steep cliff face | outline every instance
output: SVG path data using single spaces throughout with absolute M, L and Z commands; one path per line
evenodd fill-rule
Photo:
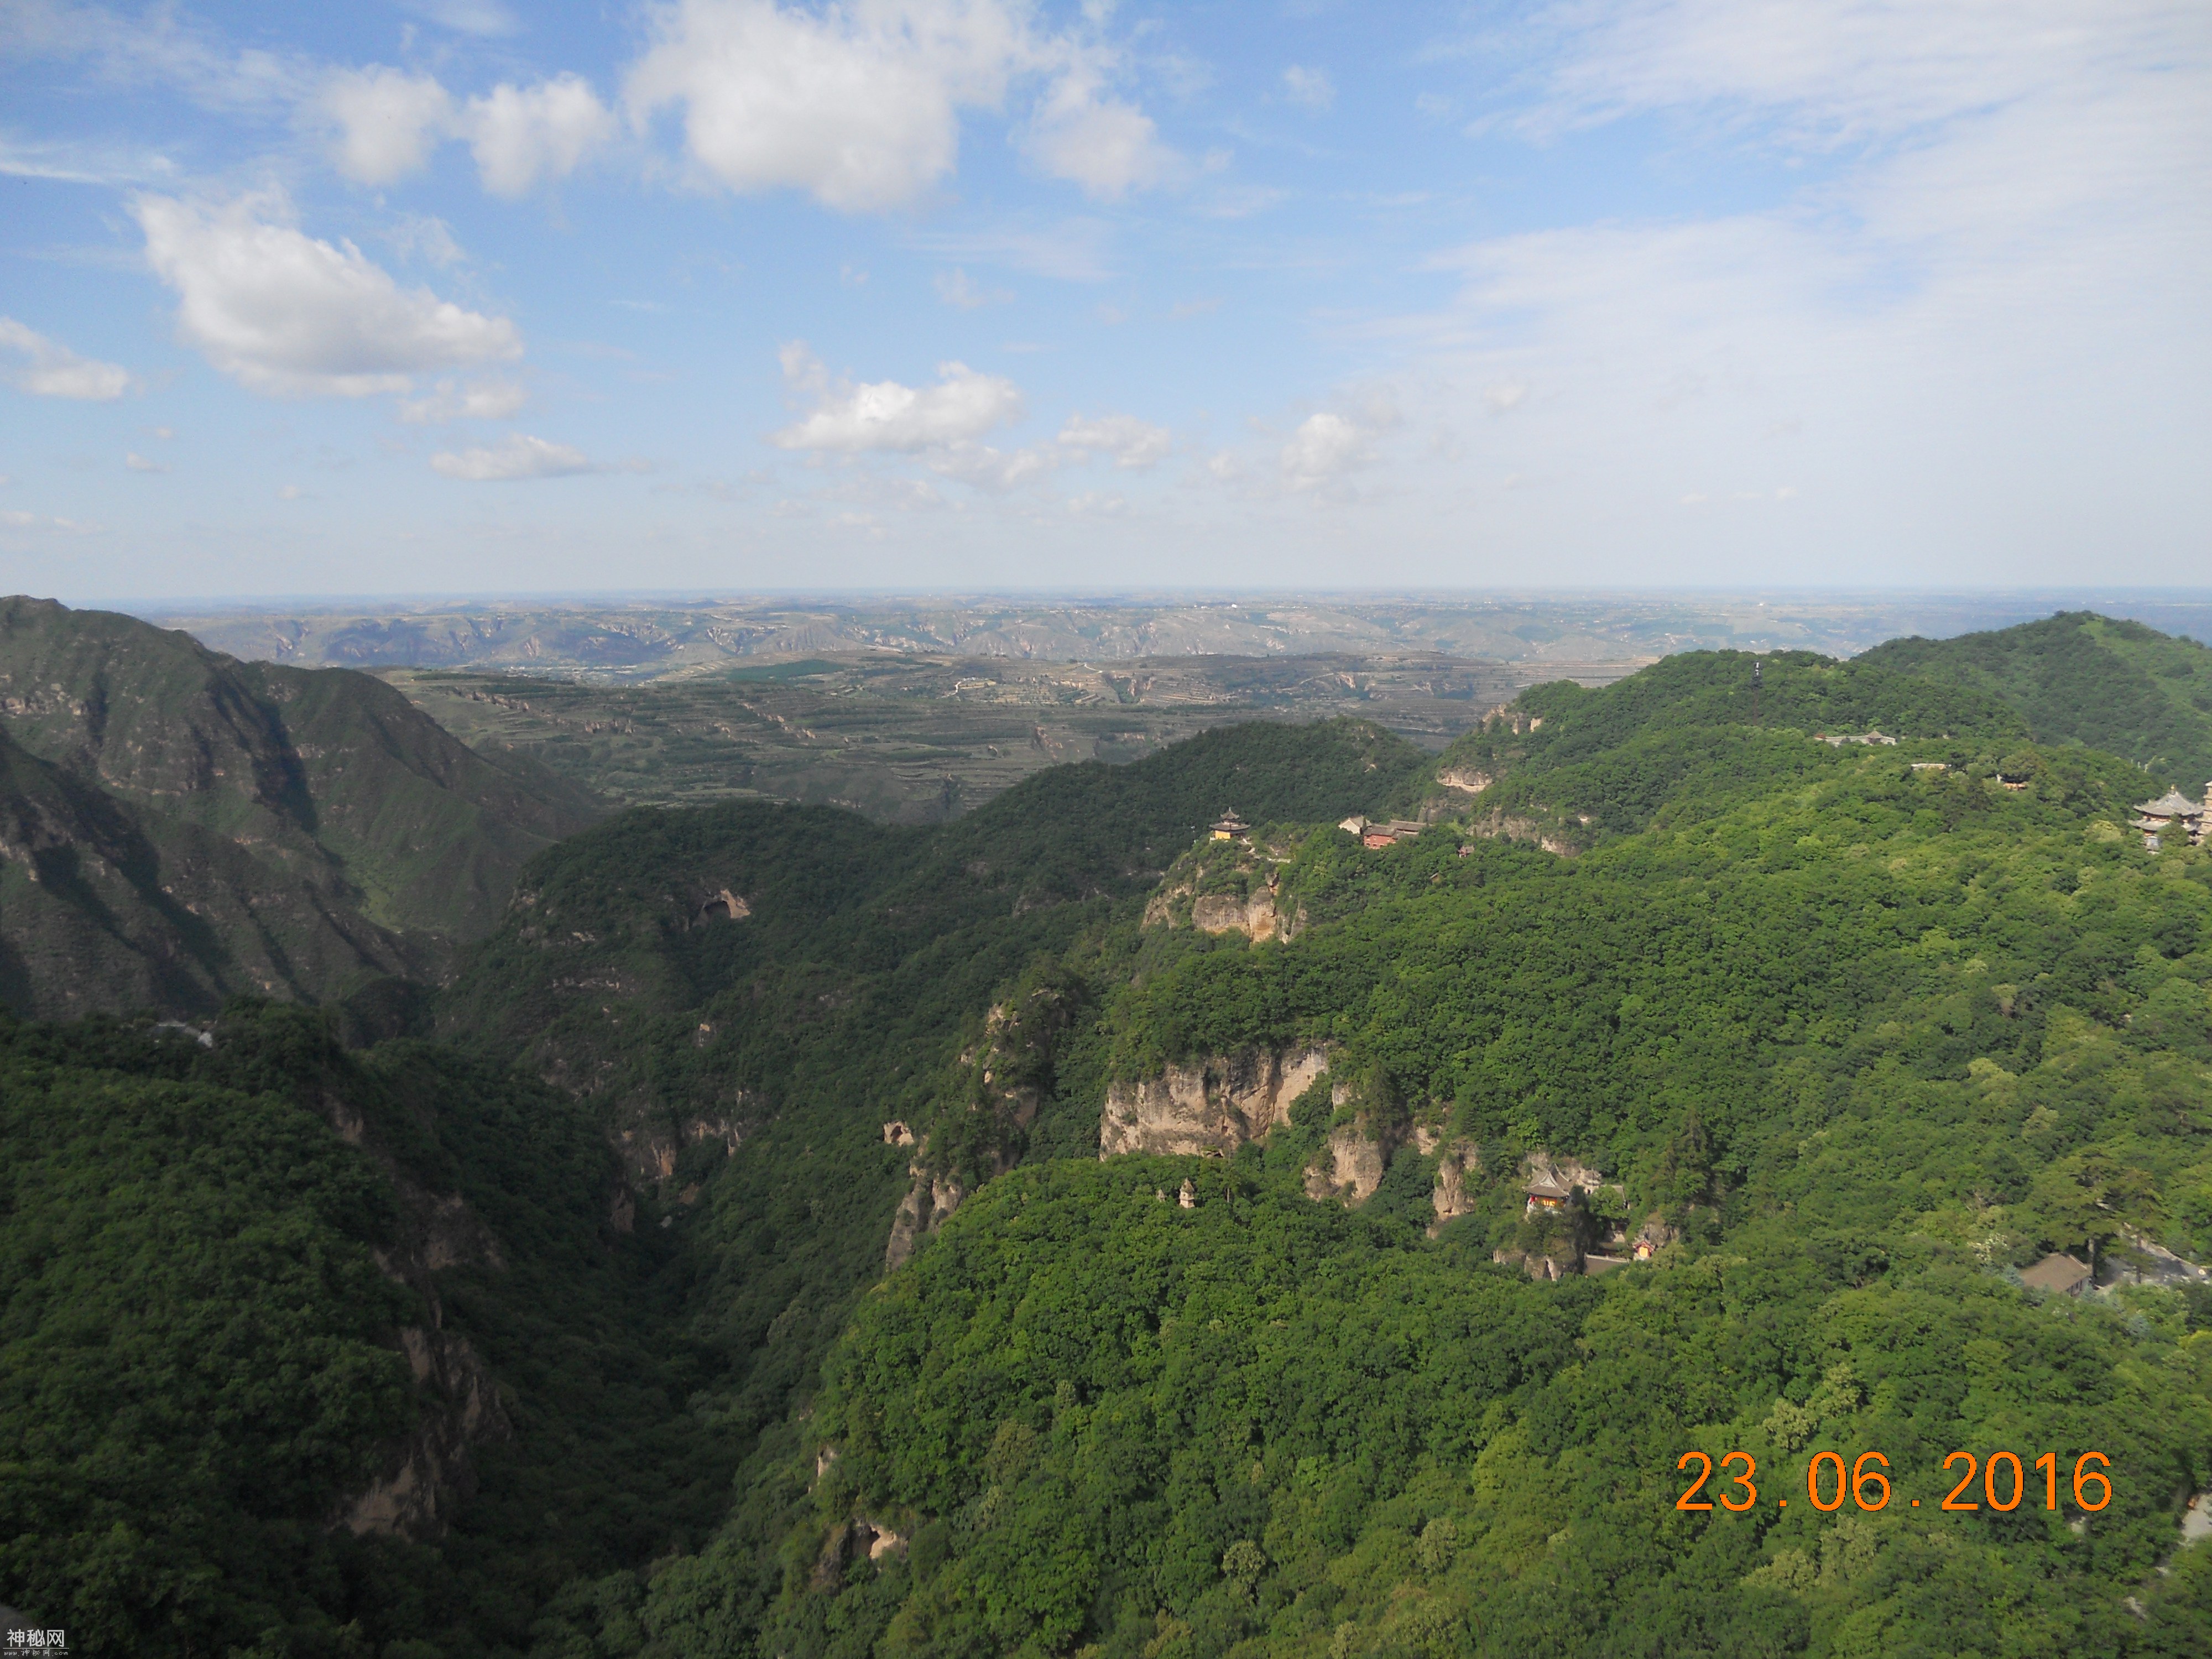
M 1137 1152 L 1182 1155 L 1229 1152 L 1248 1141 L 1261 1139 L 1288 1117 L 1290 1107 L 1328 1067 L 1328 1050 L 1317 1045 L 1282 1051 L 1253 1048 L 1189 1065 L 1169 1065 L 1160 1077 L 1111 1084 L 1101 1119 L 1101 1157 Z
M 443 1530 L 457 1506 L 476 1494 L 477 1477 L 471 1453 L 476 1443 L 508 1439 L 514 1431 L 492 1372 L 464 1335 L 447 1330 L 435 1275 L 457 1267 L 475 1267 L 501 1273 L 507 1267 L 495 1237 L 459 1194 L 427 1188 L 393 1153 L 356 1109 L 340 1095 L 325 1091 L 320 1101 L 321 1114 L 341 1139 L 362 1151 L 386 1173 L 398 1198 L 400 1224 L 394 1246 L 372 1253 L 384 1276 L 415 1292 L 427 1314 L 422 1322 L 401 1328 L 394 1335 L 416 1384 L 419 1409 L 412 1428 L 382 1449 L 379 1475 L 342 1505 L 338 1522 L 356 1534 L 373 1533 L 421 1539 Z
M 1365 1202 L 1379 1188 L 1392 1155 L 1398 1150 L 1394 1138 L 1377 1139 L 1364 1124 L 1355 1121 L 1336 1126 L 1331 1132 L 1320 1156 L 1306 1172 L 1305 1190 L 1315 1200 L 1334 1199 L 1353 1206 Z
M 1477 1206 L 1471 1178 L 1479 1175 L 1482 1167 L 1478 1148 L 1471 1142 L 1455 1139 L 1424 1150 L 1435 1150 L 1438 1158 L 1432 1203 L 1436 1219 L 1431 1230 L 1432 1233 L 1455 1219 L 1474 1212 Z
M 1204 842 L 1176 860 L 1147 903 L 1142 924 L 1147 927 L 1192 927 L 1208 933 L 1241 933 L 1254 940 L 1290 940 L 1304 927 L 1306 918 L 1299 905 L 1279 888 L 1279 869 L 1291 859 L 1291 848 L 1256 842 Z
M 936 1231 L 954 1213 L 968 1194 L 964 1186 L 956 1175 L 933 1175 L 919 1160 L 908 1167 L 913 1184 L 897 1209 L 886 1246 L 885 1268 L 893 1270 L 909 1260 L 922 1241 Z
M 960 1206 L 974 1182 L 988 1180 L 1019 1161 L 1028 1130 L 1054 1086 L 1056 1044 L 1073 1020 L 1075 1006 L 1068 988 L 1057 982 L 1026 987 L 991 1006 L 980 1040 L 959 1056 L 962 1085 L 922 1138 L 908 1168 L 911 1183 L 895 1215 L 884 1255 L 888 1269 L 898 1267 Z M 885 1126 L 886 1140 L 906 1145 L 916 1140 L 912 1130 L 902 1123 Z

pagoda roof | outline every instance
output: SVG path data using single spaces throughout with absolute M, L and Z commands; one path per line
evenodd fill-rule
M 2136 810 L 2145 816 L 2155 815 L 2170 817 L 2202 816 L 2205 810 L 2204 804 L 2184 796 L 2175 790 L 2169 790 L 2166 794 L 2156 800 L 2138 805 Z

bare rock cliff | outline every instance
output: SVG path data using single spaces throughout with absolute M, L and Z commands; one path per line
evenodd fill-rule
M 1133 1152 L 1178 1155 L 1229 1152 L 1248 1141 L 1264 1138 L 1277 1124 L 1287 1121 L 1291 1104 L 1328 1068 L 1328 1050 L 1316 1045 L 1280 1052 L 1255 1048 L 1191 1065 L 1170 1065 L 1158 1078 L 1113 1083 L 1109 1089 L 1101 1123 L 1101 1158 Z

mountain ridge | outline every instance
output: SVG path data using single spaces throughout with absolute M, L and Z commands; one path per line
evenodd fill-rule
M 72 1012 L 132 999 L 173 1012 L 209 1012 L 233 991 L 319 1000 L 389 975 L 431 976 L 495 917 L 514 868 L 536 850 L 592 819 L 599 809 L 571 784 L 490 763 L 460 744 L 383 683 L 350 671 L 307 671 L 239 662 L 131 618 L 20 597 L 0 600 L 0 716 L 4 716 L 7 805 L 20 853 L 0 874 L 0 931 L 13 954 L 38 959 L 40 972 L 12 975 L 11 1004 L 24 1012 Z

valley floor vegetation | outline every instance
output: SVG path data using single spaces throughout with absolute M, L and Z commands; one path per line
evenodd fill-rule
M 398 1039 L 345 1051 L 326 1013 L 235 1003 L 205 1031 L 112 1020 L 0 1031 L 6 1309 L 0 1384 L 0 1593 L 97 1652 L 423 1656 L 944 1656 L 2201 1654 L 2212 1639 L 2212 1546 L 2183 1542 L 2182 1510 L 2212 1484 L 2212 1291 L 2185 1265 L 2212 1259 L 2212 850 L 2144 851 L 2126 809 L 2174 781 L 2142 757 L 2055 739 L 2002 673 L 1912 662 L 1710 653 L 1675 656 L 1612 687 L 1540 686 L 1437 757 L 1358 721 L 1218 730 L 1130 765 L 1054 768 L 945 826 L 895 829 L 832 810 L 750 805 L 621 814 L 536 856 L 502 918 Z M 1208 1104 L 1212 1156 L 1099 1155 L 1103 1107 L 1118 1091 L 1317 1052 L 1326 1070 L 1263 1122 Z M 2112 1497 L 1952 1514 L 1942 1460 L 1958 1449 L 2109 1456 Z M 1763 1501 L 1743 1516 L 1677 1510 L 1686 1450 L 1752 1453 Z M 1877 1513 L 1799 1501 L 1810 1458 L 1884 1453 L 1897 1495 Z M 418 1457 L 450 1476 L 436 1515 L 400 1527 L 352 1526 Z M 1556 1215 L 1523 1200 L 1531 1159 L 1571 1159 L 1603 1177 Z M 2021 1273 L 2055 1251 L 2100 1268 L 2088 1295 L 2035 1291 Z M 1608 1235 L 1656 1249 L 1599 1277 L 1572 1270 Z M 1352 815 L 1423 826 L 1376 848 L 1337 826 Z M 1232 806 L 1255 827 L 1224 842 L 1206 827 Z

